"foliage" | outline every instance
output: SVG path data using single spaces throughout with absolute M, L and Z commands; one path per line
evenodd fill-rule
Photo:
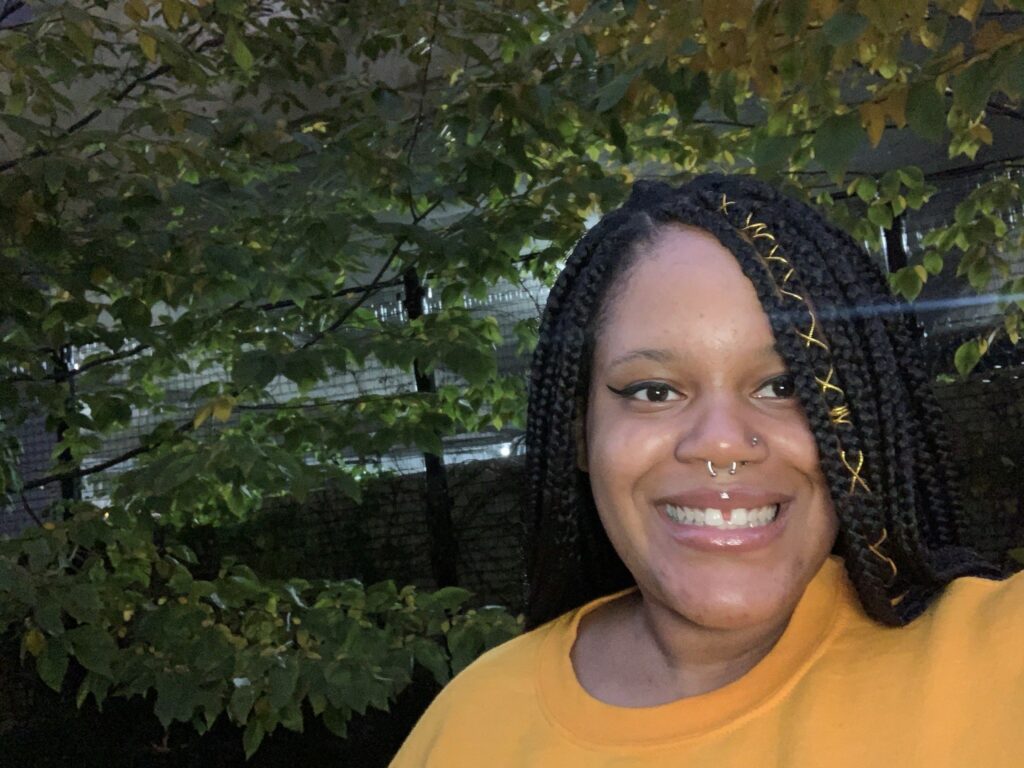
M 275 722 L 296 726 L 301 701 L 330 716 L 384 701 L 407 680 L 410 657 L 443 678 L 444 650 L 438 641 L 486 630 L 488 640 L 450 649 L 458 664 L 509 628 L 506 615 L 454 613 L 445 631 L 437 598 L 388 587 L 264 582 L 237 563 L 201 580 L 176 544 L 180 527 L 247 516 L 270 499 L 337 483 L 355 498 L 377 455 L 402 445 L 437 454 L 447 434 L 522 425 L 523 382 L 498 372 L 495 350 L 503 340 L 496 320 L 471 305 L 499 281 L 549 280 L 589 214 L 617 203 L 636 174 L 678 179 L 712 168 L 756 172 L 826 206 L 836 221 L 872 247 L 937 190 L 935 170 L 894 166 L 884 153 L 909 130 L 964 172 L 1012 169 L 1022 158 L 986 159 L 996 121 L 1019 123 L 1024 69 L 1022 1 L 732 0 L 673 2 L 421 0 L 377 3 L 322 0 L 84 0 L 36 4 L 33 22 L 0 33 L 0 273 L 5 299 L 0 338 L 1 489 L 16 503 L 24 491 L 61 484 L 64 500 L 40 515 L 68 520 L 3 546 L 4 625 L 19 633 L 43 678 L 56 684 L 69 654 L 88 670 L 88 695 L 156 691 L 160 717 L 206 724 L 222 709 L 247 728 L 249 751 Z M 959 349 L 955 365 L 966 375 L 997 333 L 1019 340 L 1024 286 L 1008 269 L 1023 235 L 1005 213 L 1022 203 L 1019 180 L 996 173 L 957 206 L 955 218 L 925 234 L 923 250 L 891 276 L 894 289 L 912 301 L 928 281 L 953 270 L 976 290 L 1004 296 L 1002 324 Z M 46 476 L 27 478 L 18 473 L 16 428 L 38 415 L 58 438 Z M 317 646 L 340 647 L 350 627 L 362 658 L 388 680 L 329 682 Z M 419 279 L 432 291 L 440 307 L 410 321 L 396 320 L 371 308 Z M 353 381 L 377 363 L 398 375 L 389 388 L 331 397 L 326 381 Z M 415 387 L 412 374 L 443 370 L 456 377 L 432 392 Z M 73 498 L 92 489 L 110 501 L 108 520 Z M 531 346 L 533 324 L 524 321 L 513 333 L 520 350 Z M 111 456 L 105 445 L 138 430 L 131 448 Z M 336 624 L 322 617 L 337 602 Z
M 76 693 L 79 707 L 92 695 L 99 705 L 109 696 L 154 695 L 156 716 L 165 727 L 176 721 L 189 722 L 202 734 L 222 715 L 243 728 L 246 754 L 254 752 L 265 734 L 280 726 L 301 731 L 307 714 L 318 715 L 333 732 L 344 737 L 350 717 L 372 706 L 383 710 L 411 679 L 414 662 L 424 666 L 441 685 L 481 652 L 518 633 L 520 625 L 501 608 L 464 609 L 469 592 L 452 586 L 427 594 L 386 581 L 367 587 L 358 582 L 263 581 L 246 566 L 228 561 L 208 580 L 195 575 L 195 555 L 184 545 L 155 546 L 152 526 L 124 513 L 117 521 L 97 508 L 83 507 L 71 523 L 48 523 L 17 540 L 0 543 L 0 621 L 20 628 L 22 657 L 33 656 L 38 674 L 48 686 L 60 691 L 72 658 L 86 671 Z

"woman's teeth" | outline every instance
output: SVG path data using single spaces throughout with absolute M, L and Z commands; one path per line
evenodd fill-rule
M 675 522 L 692 525 L 708 526 L 724 529 L 747 528 L 758 527 L 767 525 L 774 520 L 778 512 L 778 504 L 754 508 L 739 508 L 724 512 L 718 509 L 711 508 L 680 507 L 669 504 L 666 508 L 666 515 Z

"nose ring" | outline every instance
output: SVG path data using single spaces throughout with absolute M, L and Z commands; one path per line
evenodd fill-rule
M 718 474 L 711 460 L 707 460 L 706 465 L 709 473 L 712 478 L 716 478 Z M 732 461 L 729 466 L 729 475 L 735 475 L 737 470 L 738 464 L 736 461 Z

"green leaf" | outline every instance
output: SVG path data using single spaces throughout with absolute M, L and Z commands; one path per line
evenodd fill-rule
M 892 210 L 889 204 L 882 202 L 877 202 L 869 206 L 867 213 L 868 218 L 871 223 L 882 229 L 887 229 L 891 228 L 893 221 L 893 217 Z
M 953 83 L 953 107 L 961 111 L 968 117 L 972 119 L 984 110 L 996 86 L 1012 63 L 1011 59 L 1004 55 L 996 55 L 973 63 L 957 76 Z
M 1006 67 L 1001 76 L 1000 88 L 1012 98 L 1018 100 L 1024 98 L 1024 47 L 1020 47 L 1017 51 L 1009 60 Z
M 248 680 L 245 680 L 245 684 L 235 688 L 231 695 L 228 705 L 228 712 L 232 721 L 240 725 L 245 725 L 257 697 L 257 691 Z
M 971 261 L 967 272 L 969 284 L 977 291 L 982 292 L 987 288 L 992 278 L 992 264 L 989 258 L 983 254 L 979 257 Z
M 840 11 L 829 18 L 822 27 L 822 32 L 829 44 L 836 47 L 857 41 L 864 32 L 868 25 L 868 19 L 859 13 Z
M 799 138 L 795 136 L 784 136 L 764 135 L 757 138 L 754 145 L 752 157 L 755 167 L 759 173 L 770 176 L 787 168 L 793 153 L 799 148 Z
M 68 666 L 68 655 L 61 641 L 51 637 L 45 647 L 36 659 L 36 670 L 40 677 L 46 685 L 55 691 L 60 692 L 65 674 Z
M 431 602 L 438 606 L 447 610 L 455 610 L 468 600 L 472 596 L 472 592 L 463 588 L 451 586 L 444 587 L 434 592 L 431 596 Z
M 347 737 L 347 726 L 351 716 L 351 712 L 346 708 L 338 708 L 333 706 L 329 706 L 323 711 L 322 718 L 325 725 L 333 734 L 343 739 Z
M 912 302 L 917 298 L 921 291 L 923 286 L 920 275 L 916 270 L 911 267 L 905 267 L 890 275 L 890 282 L 895 291 L 901 295 L 908 301 Z
M 834 180 L 841 180 L 853 155 L 862 145 L 866 138 L 857 113 L 834 116 L 824 121 L 816 133 L 813 145 L 816 159 Z
M 87 625 L 70 631 L 67 635 L 79 664 L 91 672 L 108 677 L 112 675 L 111 666 L 118 653 L 118 646 L 110 635 L 98 627 Z
M 869 176 L 864 176 L 857 180 L 856 185 L 856 193 L 859 198 L 866 203 L 870 203 L 877 196 L 878 188 L 875 179 Z
M 265 729 L 262 723 L 257 720 L 253 720 L 247 725 L 243 734 L 243 744 L 246 760 L 250 759 L 255 752 L 257 751 L 265 736 Z
M 923 255 L 922 262 L 926 270 L 932 275 L 937 275 L 941 273 L 944 265 L 944 261 L 942 255 L 935 251 L 928 251 Z
M 788 36 L 793 37 L 803 30 L 809 9 L 809 0 L 782 0 L 780 15 L 783 30 Z
M 710 80 L 706 72 L 702 71 L 691 77 L 687 70 L 684 68 L 679 71 L 683 74 L 683 82 L 672 90 L 676 103 L 676 108 L 681 125 L 687 125 L 692 121 L 697 111 L 708 100 L 710 93 Z
M 309 386 L 326 378 L 327 374 L 323 356 L 317 350 L 301 350 L 288 354 L 283 360 L 283 375 L 290 380 L 300 386 Z
M 279 663 L 270 669 L 268 677 L 270 686 L 269 693 L 269 699 L 272 706 L 276 709 L 284 708 L 292 699 L 298 679 L 299 670 L 297 660 L 293 657 L 284 657 Z
M 254 62 L 252 53 L 236 30 L 233 28 L 228 31 L 226 38 L 226 45 L 231 55 L 240 68 L 247 72 L 251 70 Z
M 251 387 L 258 389 L 265 388 L 278 373 L 278 365 L 277 358 L 269 352 L 263 351 L 253 351 L 246 354 L 237 361 L 232 369 L 232 379 L 240 388 Z
M 448 660 L 442 648 L 434 642 L 428 639 L 424 639 L 413 645 L 413 653 L 415 661 L 430 671 L 436 681 L 441 685 L 447 684 L 451 675 Z
M 917 82 L 910 87 L 907 98 L 906 111 L 907 122 L 910 128 L 921 137 L 934 142 L 940 142 L 945 132 L 946 122 L 946 110 L 945 101 L 938 91 L 934 82 Z
M 954 365 L 962 377 L 966 378 L 980 360 L 982 355 L 981 343 L 979 339 L 973 339 L 961 344 L 956 351 L 954 357 Z
M 446 637 L 451 657 L 451 668 L 453 674 L 457 674 L 478 656 L 483 644 L 476 627 L 471 624 L 463 624 L 452 628 L 448 633 Z
M 188 722 L 192 717 L 200 692 L 195 683 L 187 674 L 179 673 L 172 673 L 159 676 L 155 685 L 157 696 L 154 712 L 162 725 L 166 728 L 174 721 Z
M 604 86 L 598 90 L 598 98 L 596 106 L 596 111 L 600 113 L 608 111 L 621 101 L 635 77 L 634 73 L 630 72 L 626 72 L 619 75 Z

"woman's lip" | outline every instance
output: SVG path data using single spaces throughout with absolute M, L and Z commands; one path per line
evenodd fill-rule
M 746 552 L 767 547 L 781 536 L 787 525 L 789 517 L 789 504 L 781 503 L 774 519 L 766 525 L 753 527 L 738 527 L 734 529 L 719 528 L 713 526 L 686 524 L 673 521 L 666 513 L 664 504 L 658 504 L 658 517 L 666 527 L 671 538 L 680 544 L 695 549 L 711 552 Z
M 773 505 L 784 505 L 792 500 L 792 496 L 785 494 L 747 486 L 712 488 L 707 487 L 694 489 L 658 498 L 654 503 L 661 511 L 668 504 L 678 507 L 715 508 L 723 511 L 741 508 L 749 509 Z

